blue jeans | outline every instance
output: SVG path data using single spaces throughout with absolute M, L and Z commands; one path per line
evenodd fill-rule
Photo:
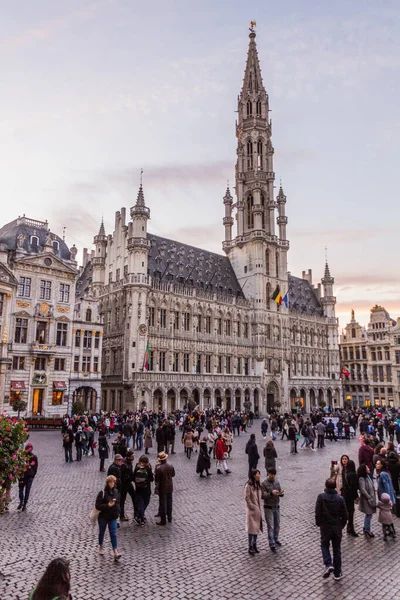
M 104 536 L 108 525 L 111 541 L 112 546 L 113 550 L 118 549 L 117 536 L 117 519 L 109 521 L 100 517 L 98 520 L 99 526 L 99 546 L 103 546 Z
M 126 441 L 127 439 L 127 447 L 129 450 L 130 446 L 131 438 L 133 436 L 127 436 Z
M 305 444 L 307 448 L 308 447 L 310 442 L 309 441 L 308 437 L 304 436 L 303 442 L 302 443 L 300 447 L 301 447 L 302 449 Z
M 19 498 L 20 504 L 25 505 L 27 504 L 29 498 L 30 492 L 31 487 L 33 482 L 33 478 L 30 478 L 25 481 L 20 481 L 19 484 Z
M 342 563 L 341 562 L 341 549 L 342 529 L 331 528 L 321 529 L 321 547 L 324 564 L 327 567 L 332 565 L 332 559 L 330 551 L 330 544 L 332 542 L 334 575 L 339 575 L 341 572 Z
M 250 549 L 257 545 L 257 534 L 248 534 L 248 538 L 249 548 Z
M 274 509 L 270 508 L 264 508 L 265 518 L 267 526 L 269 546 L 275 548 L 276 542 L 279 538 L 280 524 L 280 508 L 278 507 Z
M 372 514 L 369 515 L 365 513 L 363 530 L 366 531 L 370 532 L 371 530 Z
M 136 498 L 137 510 L 138 514 L 137 515 L 140 520 L 143 521 L 145 514 L 145 512 L 150 501 L 150 495 L 148 494 L 144 494 L 138 493 L 136 490 Z
M 141 450 L 143 447 L 143 440 L 144 434 L 139 434 L 137 435 L 136 444 L 136 449 Z

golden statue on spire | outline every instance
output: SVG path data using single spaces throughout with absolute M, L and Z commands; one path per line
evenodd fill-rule
M 253 33 L 255 32 L 256 21 L 254 20 L 252 20 L 249 25 L 249 31 Z

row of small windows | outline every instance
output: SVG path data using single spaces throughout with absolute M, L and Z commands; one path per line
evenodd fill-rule
M 263 170 L 263 142 L 260 140 L 255 143 L 248 141 L 246 146 L 247 152 L 247 170 L 252 170 L 254 167 L 254 149 L 257 150 L 256 154 L 257 166 L 256 164 L 258 170 Z
M 93 347 L 97 350 L 100 346 L 100 332 L 98 331 L 95 332 L 90 330 L 83 330 L 83 335 L 81 330 L 77 330 L 75 333 L 75 347 L 82 347 L 86 349 L 89 349 Z
M 295 355 L 292 362 L 292 374 L 295 376 L 314 376 L 320 372 L 320 366 L 318 362 L 314 361 L 314 356 L 309 360 L 308 356 L 306 355 L 303 360 Z M 321 367 L 321 375 L 329 376 L 329 373 L 326 368 L 326 364 L 325 357 L 323 357 Z
M 219 335 L 231 336 L 234 332 L 237 337 L 241 337 L 248 338 L 249 334 L 249 326 L 248 322 L 243 322 L 239 321 L 233 322 L 232 320 L 219 317 L 213 319 L 211 315 L 204 316 L 200 314 L 192 316 L 190 312 L 184 312 L 174 311 L 171 315 L 174 330 L 190 331 L 193 326 L 196 332 L 210 334 L 215 332 Z M 161 308 L 157 310 L 157 322 L 156 319 L 156 308 L 151 306 L 148 308 L 148 326 L 153 327 L 157 326 L 164 329 L 167 327 L 167 309 Z
M 23 276 L 19 278 L 18 293 L 18 297 L 30 298 L 32 295 L 32 278 Z M 48 280 L 40 280 L 39 291 L 39 299 L 51 301 L 52 296 L 52 282 Z M 70 285 L 68 284 L 60 283 L 58 289 L 58 302 L 68 303 L 70 300 Z
M 250 361 L 248 357 L 238 357 L 235 364 L 232 356 L 215 356 L 211 354 L 196 354 L 175 352 L 170 355 L 170 360 L 168 360 L 168 353 L 165 351 L 151 351 L 149 358 L 149 371 L 154 371 L 157 365 L 159 371 L 186 372 L 184 373 L 195 372 L 198 374 L 203 373 L 207 373 L 249 375 L 249 367 Z
M 39 237 L 35 235 L 31 235 L 33 236 L 30 236 L 30 245 L 32 250 L 37 251 L 39 246 Z M 55 240 L 52 243 L 53 250 L 57 253 L 59 250 L 59 242 Z
M 29 367 L 31 358 L 23 356 L 13 356 L 12 363 L 12 370 L 29 370 L 30 366 Z M 40 356 L 35 358 L 34 363 L 34 369 L 37 371 L 46 371 L 49 366 L 50 361 L 45 357 Z M 54 358 L 54 371 L 66 371 L 66 358 Z
M 367 353 L 365 345 L 361 347 L 361 352 L 359 346 L 354 347 L 356 348 L 351 347 L 349 348 L 346 347 L 342 348 L 343 358 L 345 360 L 362 359 L 366 360 L 367 358 Z
M 81 358 L 78 354 L 74 356 L 73 371 L 76 372 L 95 372 L 95 373 L 99 372 L 99 356 L 92 356 L 94 357 L 83 355 Z
M 14 342 L 24 344 L 28 341 L 28 318 L 16 318 L 16 321 L 14 337 Z M 67 346 L 68 332 L 68 323 L 57 323 L 55 343 L 56 346 Z M 36 327 L 35 341 L 39 343 L 49 343 L 48 336 L 48 323 L 43 321 L 38 321 Z

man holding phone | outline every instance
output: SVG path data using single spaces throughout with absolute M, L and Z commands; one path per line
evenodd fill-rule
M 280 499 L 284 494 L 279 482 L 276 478 L 276 469 L 271 467 L 267 472 L 268 473 L 267 478 L 262 484 L 262 498 L 264 501 L 264 508 L 265 518 L 267 525 L 269 546 L 272 552 L 276 554 L 276 546 L 281 547 L 281 542 L 279 541 L 280 519 Z

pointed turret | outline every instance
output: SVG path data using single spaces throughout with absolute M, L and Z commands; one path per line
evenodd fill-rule
M 288 221 L 288 219 L 285 213 L 286 197 L 283 190 L 282 183 L 281 181 L 278 195 L 276 199 L 277 200 L 278 212 L 277 222 L 279 229 L 279 239 L 282 241 L 286 241 L 286 228 Z
M 323 287 L 323 298 L 320 299 L 323 305 L 325 315 L 329 317 L 335 317 L 335 310 L 336 298 L 334 297 L 333 290 L 334 278 L 331 276 L 328 262 L 326 259 L 324 274 L 323 278 L 321 280 Z
M 99 233 L 94 238 L 95 250 L 95 254 L 92 260 L 93 270 L 92 281 L 94 293 L 96 293 L 97 287 L 102 287 L 105 283 L 105 267 L 107 252 L 107 238 L 105 230 L 103 216 L 102 218 Z
M 107 235 L 105 234 L 104 221 L 103 217 L 102 216 L 101 226 L 100 224 L 99 234 L 97 235 L 103 236 Z
M 252 30 L 249 35 L 250 40 L 248 49 L 246 66 L 244 76 L 242 88 L 240 96 L 256 93 L 257 94 L 261 92 L 266 93 L 263 84 L 257 49 L 256 42 L 255 43 L 256 34 L 254 30 Z
M 230 192 L 229 185 L 229 181 L 228 183 L 225 195 L 223 198 L 223 200 L 225 207 L 225 215 L 223 219 L 223 223 L 225 228 L 225 240 L 223 246 L 224 251 L 228 253 L 230 248 L 232 237 L 232 228 L 234 220 L 233 221 L 232 212 L 233 198 Z
M 130 274 L 147 274 L 148 255 L 150 247 L 150 242 L 147 238 L 147 223 L 150 218 L 150 209 L 145 204 L 144 194 L 142 180 L 143 171 L 141 171 L 141 178 L 136 203 L 130 210 L 132 221 L 129 225 L 128 247 L 129 253 L 128 270 Z

